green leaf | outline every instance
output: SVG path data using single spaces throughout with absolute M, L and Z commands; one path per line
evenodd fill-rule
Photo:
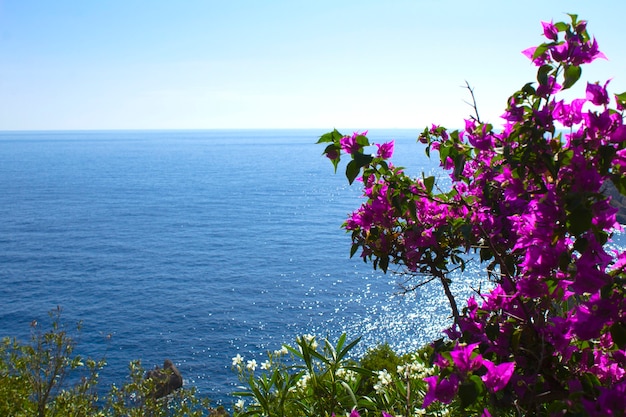
M 616 176 L 611 178 L 613 183 L 618 190 L 622 195 L 626 195 L 626 177 L 616 177 Z
M 556 28 L 559 32 L 563 32 L 568 30 L 569 26 L 569 25 L 563 22 L 558 22 L 554 24 Z
M 428 176 L 430 177 L 426 177 L 423 179 L 426 189 L 427 193 L 431 193 L 433 189 L 435 181 L 435 177 L 433 176 Z
M 463 173 L 465 167 L 466 157 L 464 154 L 459 154 L 455 156 L 454 161 L 455 166 L 453 174 L 455 178 L 460 178 L 462 173 Z
M 553 68 L 550 64 L 545 64 L 540 67 L 537 74 L 537 79 L 539 83 L 543 85 L 547 85 L 548 83 L 548 77 Z
M 316 143 L 318 144 L 328 142 L 333 142 L 333 139 L 332 132 L 328 132 L 328 133 L 323 134 Z
M 352 406 L 355 407 L 357 407 L 358 403 L 355 395 L 351 387 L 344 381 L 339 381 L 340 383 L 343 387 L 345 391 L 346 392 L 347 392 L 352 402 Z
M 593 214 L 590 208 L 580 205 L 573 210 L 568 216 L 568 224 L 570 231 L 574 236 L 578 236 L 582 234 L 591 228 L 592 222 Z
M 615 94 L 615 97 L 622 101 L 626 101 L 626 92 L 618 94 Z
M 333 152 L 336 152 L 337 156 L 337 158 L 333 159 L 331 159 L 331 163 L 333 164 L 335 172 L 336 173 L 338 165 L 340 161 L 340 156 L 341 154 L 340 149 L 337 145 L 333 143 L 334 144 L 329 144 L 325 149 L 322 155 L 326 155 Z
M 389 263 L 389 259 L 388 256 L 383 256 L 379 258 L 379 266 L 381 270 L 385 273 L 387 272 L 388 267 Z
M 533 60 L 537 58 L 542 55 L 548 50 L 549 46 L 549 45 L 545 43 L 540 45 L 539 45 L 536 49 L 533 55 Z
M 373 160 L 374 158 L 370 155 L 359 152 L 352 155 L 355 162 L 358 164 L 359 168 L 369 165 Z
M 462 408 L 466 408 L 475 403 L 478 398 L 479 391 L 474 381 L 468 380 L 460 385 L 459 388 L 458 393 Z
M 283 345 L 287 350 L 295 356 L 301 359 L 303 358 L 302 354 L 299 350 L 294 348 L 291 346 L 287 345 Z
M 367 137 L 363 135 L 358 135 L 356 138 L 356 143 L 364 147 L 370 145 Z
M 569 65 L 565 67 L 564 75 L 565 79 L 563 83 L 563 89 L 567 89 L 574 85 L 579 79 L 582 73 L 582 67 L 573 65 Z
M 617 103 L 623 107 L 626 107 L 626 92 L 619 94 L 615 94 L 615 98 Z
M 361 340 L 361 339 L 360 335 L 359 337 L 352 341 L 340 351 L 338 357 L 341 359 L 346 356 L 349 351 Z M 345 332 L 343 335 L 345 341 Z
M 346 176 L 350 184 L 354 183 L 353 182 L 359 174 L 360 172 L 360 167 L 356 160 L 352 160 L 347 164 L 346 169 Z
M 584 373 L 581 378 L 580 376 L 579 378 L 583 386 L 583 389 L 588 392 L 594 391 L 596 387 L 600 385 L 600 381 L 599 380 L 596 376 L 590 373 Z
M 522 330 L 520 329 L 515 329 L 511 337 L 511 346 L 513 351 L 515 352 L 519 349 L 520 345 L 520 342 L 522 334 Z
M 408 209 L 410 213 L 412 219 L 416 219 L 417 217 L 417 208 L 415 203 L 412 199 L 412 201 L 410 201 L 408 205 Z
M 489 260 L 492 258 L 493 258 L 493 254 L 491 250 L 487 247 L 482 247 L 480 250 L 480 260 L 481 262 Z
M 334 142 L 336 142 L 340 140 L 343 136 L 340 132 L 335 129 L 331 132 L 329 132 L 322 135 L 319 139 L 317 143 Z
M 533 83 L 527 83 L 522 87 L 521 92 L 527 95 L 534 95 L 536 94 L 536 90 L 533 86 Z M 510 103 L 510 101 L 506 102 L 509 103 Z
M 442 164 L 446 162 L 447 158 L 450 153 L 452 145 L 448 142 L 443 142 L 445 143 L 441 143 L 439 150 L 440 158 L 440 162 L 441 160 Z
M 624 349 L 626 346 L 626 328 L 623 323 L 615 322 L 610 328 L 611 337 L 620 349 Z
M 358 250 L 360 246 L 358 243 L 353 243 L 351 247 L 350 254 L 351 259 Z
M 485 333 L 490 340 L 495 341 L 499 335 L 500 333 L 500 329 L 497 323 L 489 322 L 485 327 Z
M 571 256 L 568 251 L 565 251 L 560 254 L 559 259 L 559 269 L 562 271 L 567 272 L 570 265 L 572 261 Z M 578 242 L 579 238 L 575 241 Z

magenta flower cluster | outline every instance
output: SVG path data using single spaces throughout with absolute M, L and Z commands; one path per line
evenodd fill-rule
M 449 403 L 455 400 L 464 408 L 486 416 L 504 409 L 532 415 L 561 415 L 622 416 L 626 411 L 626 252 L 607 249 L 612 236 L 620 229 L 608 189 L 626 194 L 626 128 L 624 121 L 625 94 L 610 95 L 607 83 L 587 83 L 584 97 L 570 100 L 560 98 L 561 93 L 575 85 L 582 73 L 581 66 L 605 57 L 587 31 L 585 22 L 570 14 L 571 23 L 541 22 L 546 42 L 522 52 L 537 66 L 537 82 L 526 84 L 508 99 L 501 130 L 474 117 L 465 121 L 465 129 L 451 132 L 437 124 L 425 129 L 418 139 L 426 145 L 427 155 L 438 151 L 441 167 L 449 173 L 451 186 L 442 192 L 433 177 L 411 178 L 390 163 L 394 144 L 377 145 L 377 154 L 365 154 L 366 134 L 343 136 L 336 131 L 322 136 L 319 142 L 329 142 L 325 154 L 337 164 L 343 151 L 352 157 L 346 173 L 352 182 L 357 166 L 362 179 L 366 201 L 343 225 L 352 235 L 352 251 L 385 271 L 393 264 L 416 276 L 439 281 L 450 302 L 454 323 L 446 332 L 448 340 L 433 345 L 439 374 L 426 378 L 428 388 L 423 407 L 435 401 Z M 494 288 L 469 299 L 464 309 L 459 309 L 449 287 L 449 271 L 464 267 L 469 256 L 476 256 L 485 264 Z

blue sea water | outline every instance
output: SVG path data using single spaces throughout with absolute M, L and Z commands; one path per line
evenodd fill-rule
M 356 354 L 379 342 L 388 342 L 402 352 L 439 337 L 448 322 L 449 310 L 441 291 L 434 285 L 403 297 L 398 295 L 397 276 L 380 274 L 356 257 L 349 259 L 350 238 L 339 226 L 360 203 L 360 189 L 349 186 L 341 170 L 334 176 L 332 166 L 321 154 L 324 146 L 314 144 L 324 130 L 226 130 L 218 131 L 172 131 L 0 132 L 0 335 L 27 339 L 32 319 L 46 323 L 47 312 L 61 305 L 65 323 L 83 322 L 77 350 L 95 358 L 106 358 L 107 365 L 101 373 L 101 384 L 123 383 L 131 360 L 140 358 L 147 369 L 170 357 L 182 372 L 187 385 L 228 406 L 238 378 L 230 369 L 232 356 L 262 359 L 263 352 L 280 348 L 282 343 L 292 343 L 296 335 L 307 333 L 335 338 L 344 331 L 350 338 L 363 337 Z M 416 141 L 418 130 L 371 131 L 369 137 L 378 142 L 396 140 L 396 164 L 406 166 L 411 174 L 435 169 Z M 455 279 L 455 291 L 466 295 L 484 279 L 475 272 Z

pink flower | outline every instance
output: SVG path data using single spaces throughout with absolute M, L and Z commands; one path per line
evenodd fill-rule
M 558 31 L 556 27 L 553 23 L 552 21 L 548 22 L 544 22 L 542 21 L 541 23 L 543 28 L 544 36 L 549 39 L 555 41 L 557 40 Z
M 344 151 L 349 154 L 352 154 L 360 152 L 362 145 L 358 143 L 357 138 L 361 136 L 367 136 L 368 131 L 361 133 L 357 132 L 353 132 L 352 136 L 347 136 L 343 137 L 340 141 L 341 146 Z
M 357 143 L 355 135 L 351 136 L 353 137 L 346 136 L 341 139 L 340 142 L 342 148 L 346 153 L 351 154 L 358 153 L 362 147 Z
M 556 82 L 556 78 L 554 76 L 550 75 L 547 80 L 547 84 L 540 84 L 537 89 L 537 95 L 544 96 L 553 95 L 561 90 L 562 86 Z
M 508 383 L 515 369 L 515 362 L 508 362 L 497 365 L 488 360 L 484 360 L 483 364 L 487 369 L 487 373 L 481 377 L 482 379 L 488 389 L 492 392 L 497 392 L 504 388 Z
M 578 307 L 575 313 L 570 319 L 574 333 L 581 339 L 586 340 L 594 339 L 599 337 L 602 330 L 606 325 L 610 325 L 612 320 L 618 313 L 617 306 L 609 300 L 601 299 L 599 295 L 595 293 L 586 304 Z
M 570 127 L 581 122 L 583 120 L 582 113 L 582 107 L 585 102 L 585 99 L 575 99 L 570 104 L 566 104 L 562 101 L 556 102 L 552 111 L 552 117 L 557 121 L 567 127 Z
M 384 159 L 388 159 L 392 157 L 394 149 L 394 143 L 395 142 L 391 141 L 383 144 L 375 144 L 378 148 L 377 156 Z
M 606 88 L 610 80 L 601 86 L 597 83 L 587 83 L 586 94 L 586 98 L 590 101 L 595 105 L 605 105 L 609 103 L 609 97 Z
M 459 384 L 459 378 L 455 373 L 446 378 L 440 380 L 439 376 L 430 376 L 423 379 L 428 383 L 428 391 L 424 397 L 423 408 L 428 407 L 435 400 L 439 401 L 445 404 L 449 404 L 457 393 Z
M 457 345 L 454 350 L 451 351 L 450 354 L 457 368 L 461 374 L 466 374 L 481 367 L 483 360 L 481 354 L 473 355 L 474 350 L 478 345 L 478 343 L 474 343 L 469 345 L 463 346 Z
M 551 53 L 552 59 L 558 62 L 564 62 L 567 60 L 568 56 L 568 52 L 569 44 L 567 43 L 562 43 L 560 44 L 555 46 L 550 49 Z
M 535 58 L 533 58 L 537 48 L 536 47 L 532 47 L 530 48 L 526 48 L 528 49 L 522 51 L 522 54 L 532 61 L 536 66 L 540 66 L 544 64 L 547 60 L 548 56 L 544 53 Z
M 606 55 L 599 50 L 597 42 L 595 38 L 593 40 L 586 43 L 583 47 L 584 57 L 584 63 L 589 63 L 598 58 L 607 59 Z
M 620 143 L 626 141 L 626 126 L 620 125 L 613 132 L 610 137 L 610 141 L 614 143 Z
M 339 152 L 334 148 L 330 149 L 328 149 L 325 154 L 327 158 L 328 158 L 331 160 L 335 160 L 339 158 Z
M 621 173 L 626 173 L 626 149 L 622 149 L 618 151 L 617 151 L 615 156 L 613 160 L 613 164 L 619 166 L 620 170 L 618 171 Z
M 518 107 L 516 102 L 514 98 L 511 98 L 509 105 L 507 108 L 505 113 L 500 116 L 502 118 L 510 122 L 518 122 L 523 120 L 524 111 L 523 107 Z

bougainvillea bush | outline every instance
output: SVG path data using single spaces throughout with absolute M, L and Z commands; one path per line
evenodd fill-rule
M 475 115 L 465 120 L 463 129 L 452 131 L 434 124 L 418 135 L 429 156 L 437 151 L 442 169 L 450 175 L 449 185 L 439 185 L 434 177 L 410 177 L 392 163 L 393 142 L 371 145 L 365 133 L 344 135 L 335 130 L 322 136 L 318 142 L 326 144 L 325 153 L 337 170 L 341 157 L 349 157 L 345 172 L 350 183 L 359 178 L 364 190 L 365 202 L 345 221 L 344 228 L 352 234 L 352 255 L 357 254 L 385 272 L 389 268 L 439 283 L 449 300 L 454 321 L 443 340 L 434 345 L 433 363 L 437 372 L 424 380 L 428 386 L 423 405 L 456 402 L 470 415 L 560 415 L 623 416 L 626 412 L 626 328 L 625 303 L 626 251 L 608 249 L 612 236 L 621 229 L 606 189 L 611 186 L 626 195 L 626 127 L 623 120 L 626 94 L 609 94 L 609 82 L 587 82 L 583 96 L 570 101 L 561 97 L 581 79 L 582 66 L 605 56 L 587 31 L 586 22 L 571 14 L 569 22 L 541 22 L 546 42 L 523 52 L 537 68 L 537 78 L 509 96 L 501 127 L 495 128 Z M 479 258 L 493 283 L 491 291 L 474 295 L 459 308 L 449 287 L 451 270 L 462 269 L 470 255 Z

